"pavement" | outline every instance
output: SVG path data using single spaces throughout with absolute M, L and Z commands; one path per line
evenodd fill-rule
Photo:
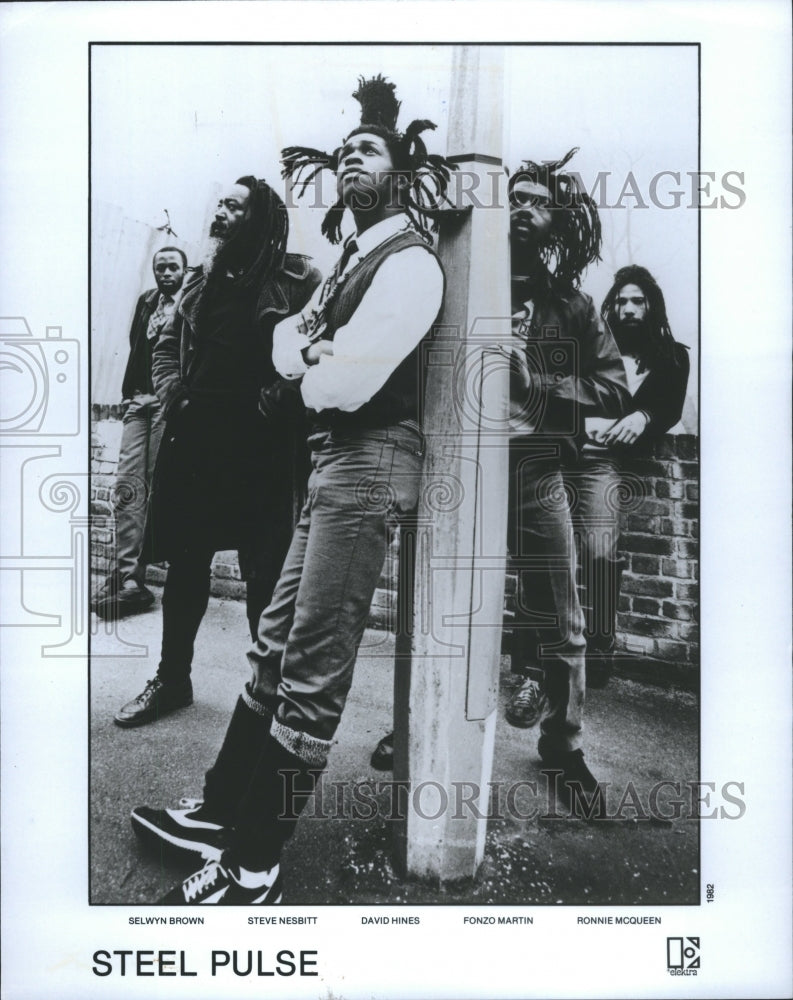
M 323 805 L 304 815 L 283 854 L 284 904 L 408 904 L 641 905 L 697 904 L 700 890 L 698 822 L 691 817 L 689 785 L 698 779 L 699 708 L 695 694 L 615 677 L 605 689 L 587 691 L 585 751 L 589 768 L 607 784 L 607 819 L 587 822 L 564 816 L 547 797 L 536 799 L 523 787 L 489 819 L 484 863 L 475 879 L 441 884 L 400 877 L 391 858 L 392 829 L 386 791 L 374 790 L 378 809 L 370 820 L 355 819 L 339 803 L 337 788 L 390 779 L 391 775 L 373 770 L 368 761 L 376 741 L 391 728 L 394 638 L 388 633 L 369 629 L 362 644 L 347 706 L 321 787 Z M 151 610 L 110 626 L 92 617 L 90 803 L 90 897 L 93 904 L 152 904 L 191 870 L 166 865 L 139 846 L 128 819 L 135 805 L 176 806 L 182 796 L 200 797 L 205 769 L 214 761 L 239 692 L 250 673 L 244 653 L 249 640 L 243 602 L 212 598 L 199 633 L 193 667 L 194 704 L 150 725 L 122 730 L 112 722 L 119 705 L 137 695 L 156 671 L 161 629 L 160 592 Z M 504 720 L 504 708 L 518 681 L 503 656 L 493 776 L 503 789 L 534 780 L 544 789 L 536 747 L 537 731 L 512 729 Z

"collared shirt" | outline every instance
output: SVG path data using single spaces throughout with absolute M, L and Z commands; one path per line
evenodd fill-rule
M 170 320 L 174 313 L 181 297 L 181 289 L 172 295 L 160 292 L 158 297 L 156 306 L 149 321 L 147 329 L 147 338 L 154 341 L 158 336 L 166 321 Z
M 303 331 L 312 311 L 318 308 L 322 289 L 317 291 L 304 314 L 291 317 L 277 326 L 274 335 L 273 361 L 280 374 L 287 378 L 302 378 L 301 391 L 306 407 L 318 411 L 334 408 L 351 413 L 369 401 L 422 339 L 434 321 L 441 307 L 444 287 L 443 274 L 436 258 L 417 245 L 393 254 L 381 264 L 354 315 L 346 325 L 336 330 L 333 341 L 333 354 L 323 355 L 317 365 L 307 366 L 301 353 L 311 342 Z M 350 258 L 344 273 L 388 239 L 411 225 L 406 213 L 388 217 L 355 237 L 358 249 Z

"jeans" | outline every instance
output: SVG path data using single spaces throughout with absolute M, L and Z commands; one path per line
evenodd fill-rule
M 577 463 L 564 469 L 563 475 L 572 499 L 571 510 L 574 530 L 579 542 L 581 565 L 581 581 L 585 589 L 585 603 L 587 654 L 611 653 L 615 645 L 616 619 L 622 565 L 618 556 L 620 507 L 626 498 L 621 496 L 623 486 L 617 462 L 612 457 L 584 452 Z
M 117 475 L 114 491 L 114 508 L 116 528 L 116 573 L 120 584 L 129 579 L 135 580 L 140 586 L 144 585 L 146 565 L 142 558 L 143 541 L 149 492 L 156 458 L 164 426 L 161 409 L 156 397 L 136 395 L 128 404 L 124 417 Z
M 514 629 L 517 648 L 525 647 L 530 634 L 537 630 L 541 639 L 542 685 L 550 711 L 540 724 L 548 750 L 562 752 L 579 748 L 582 742 L 585 687 L 585 656 L 584 619 L 576 587 L 576 555 L 571 496 L 568 492 L 560 459 L 548 453 L 548 447 L 518 437 L 510 444 L 510 548 L 519 579 Z
M 334 737 L 351 683 L 356 656 L 387 550 L 390 520 L 412 510 L 417 505 L 423 453 L 421 434 L 410 426 L 398 425 L 386 428 L 346 432 L 323 431 L 310 437 L 312 465 L 307 498 L 270 605 L 260 617 L 257 639 L 247 656 L 254 672 L 250 691 L 274 715 L 276 724 L 295 735 L 288 748 L 307 759 Z

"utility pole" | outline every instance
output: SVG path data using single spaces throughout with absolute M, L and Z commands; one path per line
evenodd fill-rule
M 447 880 L 474 876 L 483 857 L 495 730 L 504 592 L 507 501 L 508 437 L 506 431 L 509 365 L 501 348 L 510 338 L 508 216 L 502 154 L 503 52 L 485 47 L 460 46 L 455 49 L 450 84 L 450 120 L 447 156 L 457 163 L 456 207 L 471 209 L 442 222 L 439 252 L 446 275 L 445 304 L 436 334 L 427 348 L 424 423 L 427 447 L 416 531 L 403 533 L 401 592 L 404 628 L 398 638 L 395 680 L 395 781 L 409 781 L 403 819 L 397 823 L 396 857 L 406 874 Z

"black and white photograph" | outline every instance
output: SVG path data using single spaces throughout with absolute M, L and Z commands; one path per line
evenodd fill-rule
M 336 903 L 665 904 L 698 902 L 699 471 L 697 399 L 698 221 L 698 57 L 697 46 L 96 46 L 91 47 L 92 457 L 92 611 L 106 624 L 91 641 L 91 901 L 98 903 Z M 521 98 L 561 66 L 568 82 L 530 112 Z M 649 131 L 635 126 L 663 88 L 670 112 Z M 724 177 L 719 197 L 740 203 L 739 178 Z M 298 84 L 324 67 L 309 102 Z M 268 114 L 238 91 L 268 95 Z
M 81 82 L 67 98 L 53 79 L 39 128 L 3 102 L 3 133 L 13 139 L 8 189 L 10 271 L 3 283 L 3 737 L 4 949 L 38 950 L 41 966 L 28 982 L 14 961 L 7 996 L 226 996 L 239 990 L 287 997 L 716 996 L 737 982 L 746 996 L 782 997 L 791 981 L 790 922 L 789 436 L 789 258 L 790 137 L 777 110 L 791 66 L 770 29 L 790 19 L 779 3 L 757 3 L 763 30 L 741 39 L 748 4 L 689 5 L 651 4 L 631 28 L 626 4 L 556 4 L 578 17 L 557 22 L 548 4 L 507 5 L 341 3 L 167 4 L 45 4 L 76 36 L 62 43 Z M 18 303 L 6 284 L 32 240 L 20 207 L 27 169 L 33 191 L 72 191 L 67 218 L 41 212 L 47 264 L 24 276 Z M 715 53 L 729 45 L 768 73 L 731 118 L 715 89 L 736 83 Z M 20 863 L 32 879 L 46 931 L 70 940 L 51 954 L 20 896 Z M 43 169 L 27 151 L 60 134 L 66 145 Z M 1 12 L 10 30 L 42 53 L 13 3 Z M 392 31 L 377 15 L 423 14 L 425 28 Z M 769 191 L 754 171 L 768 159 Z

